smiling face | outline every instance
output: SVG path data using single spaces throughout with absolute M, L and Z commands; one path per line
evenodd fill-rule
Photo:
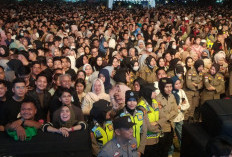
M 127 105 L 129 109 L 134 110 L 135 109 L 137 105 L 137 101 L 135 100 L 131 100 L 133 101 L 127 101 Z
M 63 107 L 62 108 L 60 113 L 60 117 L 63 122 L 68 122 L 66 121 L 70 120 L 71 115 L 70 110 L 67 106 L 65 106 Z
M 40 76 L 35 82 L 36 87 L 40 90 L 42 91 L 46 89 L 47 85 L 47 78 L 44 76 Z
M 32 102 L 24 102 L 21 106 L 20 114 L 22 117 L 23 118 L 26 120 L 32 120 L 36 114 L 37 110 L 35 106 Z

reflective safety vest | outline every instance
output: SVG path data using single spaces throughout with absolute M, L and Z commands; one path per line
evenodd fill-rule
M 133 116 L 128 112 L 125 110 L 123 110 L 125 111 L 120 114 L 120 117 L 127 116 L 129 116 L 132 122 L 136 124 L 133 127 L 133 135 L 136 139 L 137 143 L 137 147 L 139 147 L 141 139 L 141 131 L 143 123 L 144 116 L 142 115 L 144 115 L 142 111 L 139 110 L 135 110 L 136 114 L 135 112 L 135 116 Z
M 146 102 L 147 101 L 143 99 L 138 103 L 138 107 L 140 106 L 144 108 L 147 112 L 148 118 L 150 123 L 151 122 L 155 122 L 159 120 L 159 109 L 158 102 L 154 99 L 152 99 L 152 106 L 151 106 Z M 156 133 L 148 131 L 147 134 L 147 139 L 157 138 L 159 137 L 159 133 Z
M 112 121 L 106 121 L 105 128 L 104 130 L 97 122 L 95 125 L 92 130 L 92 132 L 93 132 L 97 142 L 101 149 L 108 141 L 110 141 L 113 137 L 113 135 L 114 131 Z
M 207 47 L 208 48 L 212 48 L 212 47 L 214 43 L 207 37 L 206 39 Z

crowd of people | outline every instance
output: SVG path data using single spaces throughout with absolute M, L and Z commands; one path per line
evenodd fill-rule
M 137 156 L 148 157 L 152 156 L 163 157 L 171 156 L 174 150 L 173 139 L 175 133 L 181 145 L 182 126 L 184 122 L 189 123 L 201 121 L 200 111 L 201 107 L 207 100 L 218 99 L 232 96 L 232 10 L 224 6 L 202 8 L 198 6 L 159 6 L 153 9 L 142 8 L 138 6 L 130 8 L 118 5 L 112 10 L 107 9 L 104 5 L 92 5 L 85 3 L 62 3 L 50 4 L 42 3 L 16 3 L 9 5 L 2 4 L 0 15 L 0 131 L 5 131 L 16 140 L 29 140 L 36 135 L 36 130 L 40 129 L 45 132 L 57 133 L 68 138 L 71 132 L 89 129 L 92 142 L 92 148 L 93 156 L 106 156 L 107 152 L 105 148 L 109 148 L 122 149 L 122 154 L 131 153 Z M 108 141 L 118 142 L 114 136 L 127 138 L 130 134 L 134 137 L 131 144 L 130 150 Z M 119 152 L 110 153 L 119 156 Z M 121 117 L 130 117 L 125 120 Z

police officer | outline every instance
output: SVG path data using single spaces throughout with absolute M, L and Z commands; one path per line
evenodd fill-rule
M 205 104 L 203 103 L 207 100 L 217 99 L 220 99 L 220 94 L 222 94 L 225 89 L 224 77 L 220 72 L 219 74 L 220 69 L 220 65 L 215 63 L 211 66 L 209 73 L 206 73 L 204 76 L 204 85 L 205 87 L 202 93 L 201 98 L 201 104 Z
M 90 114 L 93 119 L 93 124 L 94 122 L 91 132 L 92 148 L 94 156 L 98 156 L 97 155 L 102 147 L 109 141 L 113 138 L 113 133 L 114 133 L 112 121 L 110 119 L 110 113 L 112 108 L 113 107 L 108 105 L 111 104 L 107 101 L 102 99 L 93 104 L 93 108 L 91 109 Z
M 154 86 L 154 84 L 150 84 L 146 85 L 143 85 L 141 88 L 140 92 L 142 97 L 141 98 L 138 104 L 138 106 L 145 114 L 145 119 L 147 122 L 147 130 L 146 141 L 146 145 L 143 157 L 148 157 L 152 156 L 155 157 L 157 156 L 158 148 L 159 137 L 160 129 L 160 125 L 157 124 L 159 123 L 155 123 L 159 120 L 159 107 L 157 101 L 155 100 L 156 94 L 156 89 Z
M 146 142 L 147 124 L 144 117 L 144 113 L 139 109 L 137 108 L 138 94 L 139 93 L 130 90 L 126 91 L 126 98 L 125 102 L 126 102 L 125 106 L 122 110 L 119 115 L 121 117 L 125 116 L 129 116 L 132 122 L 136 124 L 133 127 L 134 132 L 133 134 L 136 139 L 138 148 L 138 152 L 139 156 L 144 153 L 145 146 Z
M 187 112 L 185 116 L 185 119 L 188 120 L 193 120 L 195 109 L 199 106 L 200 100 L 200 90 L 202 89 L 203 85 L 203 74 L 202 70 L 204 69 L 204 64 L 203 60 L 198 60 L 194 63 L 194 67 L 188 70 L 186 74 L 186 85 L 185 89 L 186 95 L 189 101 L 190 105 L 190 107 Z
M 137 144 L 136 140 L 133 136 L 133 129 L 132 127 L 136 124 L 132 122 L 130 117 L 129 116 L 125 116 L 123 117 L 116 118 L 113 122 L 113 125 L 114 129 L 115 137 L 104 146 L 98 155 L 98 157 L 136 157 L 138 156 L 137 149 Z

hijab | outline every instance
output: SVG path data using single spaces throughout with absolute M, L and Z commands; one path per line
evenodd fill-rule
M 171 78 L 173 82 L 173 88 L 172 93 L 175 97 L 177 103 L 179 106 L 180 101 L 180 97 L 178 93 L 180 91 L 177 89 L 175 89 L 175 85 L 176 81 L 181 80 L 176 76 L 175 76 Z
M 110 88 L 111 90 L 112 86 L 110 82 L 110 78 L 109 71 L 105 69 L 101 69 L 99 72 L 98 77 L 99 79 L 100 74 L 104 75 L 105 79 L 104 86 L 106 91 L 109 91 Z
M 68 128 L 72 127 L 76 122 L 77 124 L 77 120 L 75 118 L 75 114 L 73 109 L 72 106 L 69 106 L 65 105 L 60 108 L 59 121 L 59 127 L 64 127 Z M 62 121 L 60 115 L 63 107 L 65 107 L 65 106 L 69 108 L 70 112 L 70 119 L 67 121 L 66 122 Z

